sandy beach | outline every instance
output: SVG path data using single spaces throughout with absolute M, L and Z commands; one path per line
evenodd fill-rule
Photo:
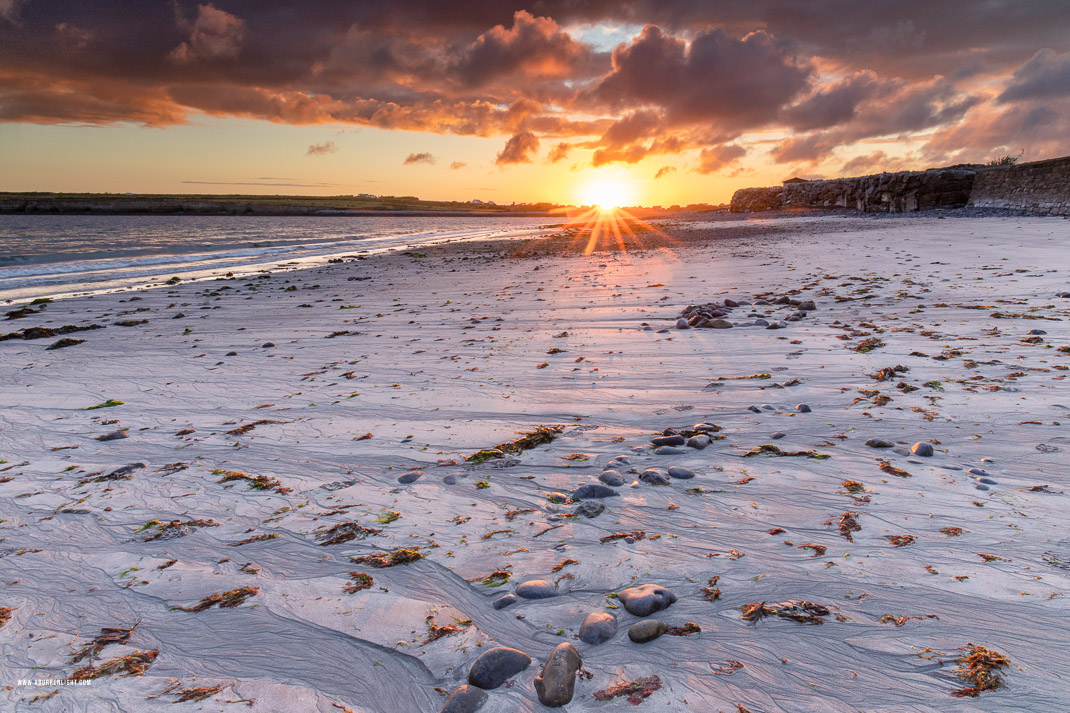
M 27 305 L 23 317 L 0 322 L 0 352 L 0 588 L 4 711 L 201 711 L 409 713 L 441 711 L 481 655 L 497 646 L 520 650 L 532 663 L 486 692 L 485 713 L 545 710 L 533 684 L 554 648 L 569 641 L 583 660 L 568 711 L 829 712 L 1058 711 L 1070 708 L 1067 635 L 1070 535 L 1066 534 L 1070 319 L 1070 224 L 1060 218 L 820 217 L 737 223 L 730 229 L 684 220 L 619 251 L 584 254 L 582 238 L 467 243 L 384 253 L 313 268 L 198 281 Z M 1004 655 L 1003 687 L 970 696 L 956 660 L 972 645 Z M 726 305 L 724 329 L 676 327 L 688 306 Z M 663 588 L 661 610 L 639 617 L 621 593 L 640 584 Z M 602 644 L 580 639 L 580 626 L 592 612 L 613 615 Z

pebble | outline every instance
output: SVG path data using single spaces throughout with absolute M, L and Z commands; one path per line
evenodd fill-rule
M 979 477 L 975 479 L 980 483 L 990 485 L 994 485 L 998 482 L 991 478 L 987 477 Z
M 924 442 L 917 442 L 911 448 L 911 452 L 915 455 L 925 457 L 932 456 L 934 452 L 931 444 Z
M 605 509 L 605 505 L 603 503 L 596 501 L 586 501 L 581 503 L 574 509 L 573 514 L 581 515 L 587 518 L 594 518 L 601 514 Z
M 488 695 L 483 689 L 469 685 L 461 685 L 453 690 L 450 694 L 440 713 L 474 713 L 480 709 L 488 699 Z
M 1047 333 L 1046 331 L 1039 329 L 1032 329 L 1027 332 L 1028 335 L 1046 335 Z
M 799 303 L 798 307 L 800 311 L 812 311 L 816 310 L 816 305 L 814 301 L 810 300 L 804 300 Z
M 799 413 L 809 413 L 813 410 L 806 404 L 802 403 L 796 406 L 796 411 Z
M 709 328 L 716 329 L 725 329 L 732 328 L 733 324 L 729 321 L 722 319 L 716 319 L 707 321 L 705 326 Z
M 754 413 L 760 413 L 761 409 L 756 406 L 753 405 L 749 406 L 747 410 L 748 410 Z
M 986 485 L 982 484 L 978 484 L 974 486 L 977 490 L 984 491 L 988 491 L 989 489 L 990 488 Z
M 516 595 L 525 599 L 542 599 L 555 597 L 557 594 L 553 584 L 545 580 L 529 580 L 518 585 L 515 591 Z
M 630 457 L 627 455 L 618 455 L 613 458 L 613 461 L 615 461 L 625 465 L 631 465 Z
M 609 640 L 616 634 L 618 623 L 616 618 L 611 614 L 603 612 L 592 612 L 586 616 L 580 627 L 579 637 L 583 642 L 593 645 L 599 645 Z
M 447 485 L 453 485 L 457 483 L 457 477 L 454 475 L 446 475 L 442 480 L 443 483 Z
M 654 437 L 651 441 L 652 445 L 657 446 L 683 446 L 686 442 L 686 438 L 677 434 Z
M 967 470 L 967 472 L 973 475 L 987 475 L 987 472 L 982 469 L 974 467 L 972 467 Z
M 724 301 L 724 305 L 727 307 L 734 308 L 740 306 L 740 303 L 727 297 Z
M 653 485 L 666 485 L 670 482 L 668 476 L 660 470 L 651 468 L 645 470 L 640 474 L 639 479 L 643 482 Z
M 619 495 L 615 490 L 602 484 L 587 484 L 579 487 L 572 494 L 572 498 L 579 500 L 590 499 L 597 499 Z
M 552 651 L 540 674 L 534 680 L 534 686 L 540 702 L 547 707 L 556 708 L 566 705 L 572 700 L 577 674 L 582 664 L 579 654 L 571 643 L 563 642 Z
M 667 608 L 678 599 L 676 595 L 669 589 L 653 584 L 646 584 L 625 589 L 618 593 L 619 599 L 629 613 L 637 616 L 644 617 Z
M 423 476 L 423 472 L 418 470 L 405 473 L 397 478 L 397 482 L 401 484 L 409 484 L 415 482 Z
M 96 437 L 96 440 L 105 442 L 108 441 L 124 439 L 129 437 L 126 431 L 118 430 Z
M 695 449 L 702 450 L 710 444 L 711 440 L 709 436 L 702 434 L 689 438 L 686 443 L 687 446 Z
M 774 322 L 769 324 L 766 328 L 768 330 L 772 330 L 783 329 L 786 325 L 783 324 L 783 322 Z
M 636 643 L 646 643 L 658 638 L 668 630 L 668 625 L 663 621 L 656 619 L 647 619 L 634 624 L 629 628 L 628 635 L 631 640 Z
M 506 594 L 494 600 L 492 606 L 495 610 L 499 610 L 509 606 L 520 600 L 515 594 Z
M 686 452 L 682 449 L 674 446 L 660 446 L 654 449 L 655 454 L 660 456 L 671 455 L 678 455 Z
M 265 342 L 262 346 L 263 349 L 272 348 L 276 345 L 272 342 Z
M 762 404 L 760 408 L 765 411 L 775 411 L 776 407 L 771 404 L 767 403 L 763 404 Z
M 707 432 L 716 432 L 718 429 L 717 425 L 706 422 L 702 422 L 704 423 L 695 424 L 692 430 L 696 431 Z
M 624 484 L 625 479 L 619 471 L 615 470 L 606 470 L 599 476 L 599 480 L 609 486 L 618 487 Z
M 882 449 L 887 448 L 893 448 L 895 444 L 889 441 L 877 438 L 871 438 L 866 441 L 865 445 L 872 448 Z
M 695 474 L 691 471 L 689 469 L 677 466 L 670 466 L 668 469 L 668 475 L 673 478 L 680 479 L 691 479 L 695 477 Z
M 676 323 L 676 328 L 681 330 L 688 329 L 690 325 L 688 323 L 687 319 L 683 318 L 679 318 Z
M 229 357 L 232 356 L 237 356 L 238 354 L 239 353 L 235 351 L 232 351 L 228 352 L 224 355 Z
M 759 318 L 754 321 L 755 326 L 769 327 L 769 323 L 766 319 Z
M 785 437 L 786 435 L 785 433 L 777 431 L 770 434 L 770 438 L 774 440 L 778 440 Z
M 469 672 L 468 683 L 485 690 L 492 690 L 497 688 L 508 680 L 528 667 L 532 660 L 528 655 L 516 649 L 505 647 L 495 647 L 484 652 L 473 663 Z

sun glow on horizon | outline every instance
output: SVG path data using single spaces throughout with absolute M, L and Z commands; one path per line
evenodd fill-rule
M 579 195 L 581 200 L 584 205 L 594 206 L 604 211 L 610 211 L 635 203 L 635 188 L 633 183 L 619 176 L 596 175 L 592 177 L 580 188 Z

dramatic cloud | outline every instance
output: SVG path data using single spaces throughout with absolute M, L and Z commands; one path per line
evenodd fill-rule
M 997 101 L 1005 103 L 1029 99 L 1041 99 L 1070 96 L 1070 53 L 1059 54 L 1050 49 L 1039 50 L 1028 62 L 1014 72 L 1011 84 L 998 96 Z
M 1070 3 L 1047 0 L 900 0 L 895 6 L 846 0 L 759 0 L 747 3 L 703 3 L 692 0 L 539 0 L 526 6 L 487 0 L 453 4 L 432 0 L 296 3 L 273 0 L 237 0 L 87 3 L 80 0 L 0 0 L 0 121 L 102 125 L 127 123 L 164 127 L 201 120 L 202 114 L 294 124 L 337 124 L 508 139 L 497 164 L 529 163 L 546 140 L 551 163 L 567 158 L 587 164 L 631 163 L 690 151 L 702 170 L 727 168 L 726 146 L 748 150 L 760 131 L 783 132 L 770 156 L 780 162 L 836 161 L 873 151 L 858 144 L 873 139 L 912 141 L 919 161 L 964 156 L 1022 143 L 1030 151 L 1060 150 L 1070 79 Z M 643 27 L 613 49 L 588 42 L 595 27 Z
M 858 156 L 846 162 L 840 170 L 840 174 L 844 176 L 853 176 L 868 175 L 876 170 L 885 170 L 889 163 L 888 155 L 879 150 L 867 155 Z
M 700 153 L 700 162 L 694 171 L 704 174 L 714 173 L 737 162 L 748 153 L 741 145 L 722 145 L 703 149 Z
M 412 153 L 407 156 L 402 165 L 409 165 L 423 163 L 430 164 L 434 164 L 435 160 L 431 153 L 425 152 L 421 153 Z
M 314 144 L 308 147 L 307 151 L 307 155 L 313 156 L 314 155 L 323 155 L 337 152 L 339 150 L 333 141 L 327 141 L 320 144 Z
M 180 64 L 203 60 L 229 59 L 237 56 L 243 42 L 245 33 L 245 24 L 243 20 L 227 12 L 217 9 L 211 4 L 198 5 L 198 15 L 189 27 L 190 33 L 189 39 L 180 44 L 169 54 L 169 58 Z M 179 18 L 180 24 L 184 25 L 185 21 Z
M 533 162 L 535 153 L 539 150 L 539 140 L 533 133 L 525 132 L 513 136 L 508 140 L 502 151 L 497 154 L 496 165 L 501 165 Z

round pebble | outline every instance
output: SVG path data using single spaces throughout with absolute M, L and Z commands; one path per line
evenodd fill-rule
M 879 449 L 889 448 L 893 448 L 895 444 L 889 441 L 877 438 L 870 438 L 865 443 L 866 446 Z
M 667 588 L 652 584 L 645 584 L 625 589 L 618 593 L 618 598 L 628 612 L 636 616 L 644 617 L 667 608 L 678 599 L 676 595 Z
M 667 471 L 670 477 L 678 479 L 691 479 L 695 477 L 695 474 L 691 471 L 689 469 L 677 466 L 670 466 Z
M 515 594 L 506 594 L 493 601 L 492 606 L 495 610 L 499 610 L 509 606 L 520 600 Z
M 518 585 L 515 591 L 516 595 L 525 599 L 542 599 L 555 597 L 557 594 L 553 584 L 545 580 L 529 580 Z
M 918 442 L 911 447 L 911 452 L 915 455 L 925 457 L 932 456 L 934 452 L 932 446 L 927 442 Z
M 809 413 L 813 410 L 807 404 L 803 403 L 796 406 L 796 411 L 799 413 Z
M 572 498 L 579 500 L 590 499 L 598 499 L 608 497 L 617 496 L 618 494 L 615 490 L 602 484 L 586 484 L 576 489 L 572 494 Z
M 531 657 L 518 650 L 506 647 L 496 647 L 483 652 L 473 663 L 467 680 L 470 684 L 486 690 L 496 689 L 508 680 L 528 667 L 531 662 Z
M 423 471 L 412 471 L 405 473 L 397 478 L 397 482 L 401 484 L 409 484 L 415 482 L 423 476 Z
M 783 438 L 787 435 L 786 434 L 778 431 L 779 432 L 773 432 L 770 436 L 771 439 L 776 440 Z
M 580 627 L 579 638 L 587 644 L 596 645 L 602 644 L 612 638 L 616 633 L 618 625 L 617 619 L 611 614 L 603 612 L 592 612 L 586 616 Z
M 618 487 L 624 484 L 625 479 L 619 471 L 615 470 L 606 470 L 599 476 L 599 480 L 609 486 Z
M 635 624 L 630 627 L 628 633 L 629 639 L 636 643 L 646 643 L 658 638 L 668 630 L 668 625 L 663 621 L 656 619 L 646 619 Z
M 666 485 L 670 482 L 667 474 L 658 469 L 645 469 L 638 478 L 643 482 L 653 485 Z
M 683 449 L 675 446 L 660 446 L 654 449 L 655 454 L 660 456 L 673 455 L 678 455 L 685 452 Z

